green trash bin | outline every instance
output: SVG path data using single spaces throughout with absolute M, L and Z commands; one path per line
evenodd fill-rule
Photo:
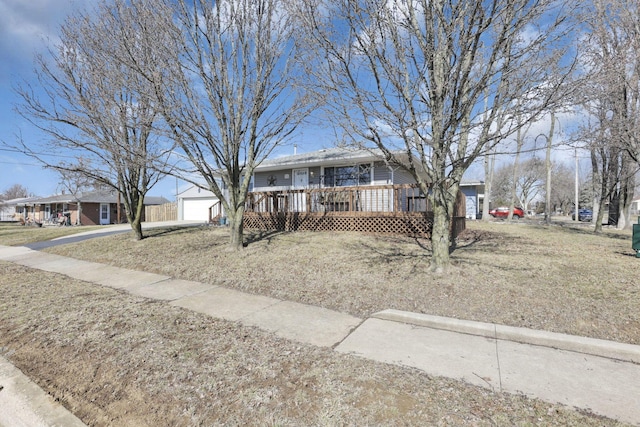
M 636 252 L 636 257 L 640 259 L 640 216 L 638 219 L 638 223 L 633 225 L 632 240 L 632 247 Z

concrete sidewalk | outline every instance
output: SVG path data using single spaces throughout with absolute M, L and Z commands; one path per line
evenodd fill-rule
M 35 251 L 22 247 L 0 246 L 0 259 L 41 270 L 54 272 L 101 285 L 121 289 L 136 295 L 166 301 L 170 304 L 216 317 L 258 327 L 282 337 L 319 346 L 331 347 L 340 352 L 353 354 L 370 359 L 420 369 L 432 375 L 454 378 L 497 391 L 521 393 L 547 401 L 576 407 L 632 424 L 640 425 L 640 346 L 525 329 L 389 310 L 378 313 L 366 320 L 322 308 L 247 293 L 212 285 L 175 279 L 166 276 L 108 266 Z
M 382 362 L 414 367 L 434 375 L 457 379 L 496 391 L 520 393 L 546 401 L 589 410 L 595 413 L 640 426 L 640 364 L 640 346 L 510 327 L 511 339 L 497 338 L 505 332 L 499 330 L 505 326 L 461 321 L 452 319 L 386 310 L 375 314 L 350 335 L 337 347 L 338 351 L 351 353 Z M 478 334 L 469 334 L 469 329 L 475 329 Z M 431 327 L 421 326 L 428 322 Z

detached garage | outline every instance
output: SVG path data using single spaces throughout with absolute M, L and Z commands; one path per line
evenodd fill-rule
M 210 220 L 209 213 L 209 209 L 218 204 L 218 198 L 211 192 L 192 185 L 186 190 L 178 194 L 178 220 L 193 220 L 207 222 Z M 218 214 L 217 212 L 213 212 L 214 216 Z

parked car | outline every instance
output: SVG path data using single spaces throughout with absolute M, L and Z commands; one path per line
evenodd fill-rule
M 490 210 L 489 214 L 495 218 L 504 218 L 508 217 L 509 211 L 509 207 L 500 207 Z M 513 214 L 513 218 L 517 219 L 522 218 L 525 216 L 524 210 L 518 207 L 514 207 Z
M 588 222 L 592 220 L 593 213 L 592 210 L 588 209 L 579 209 L 578 212 L 578 220 L 581 221 Z M 575 220 L 575 211 L 572 211 L 571 214 L 572 219 Z

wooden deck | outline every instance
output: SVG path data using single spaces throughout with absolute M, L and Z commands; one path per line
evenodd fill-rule
M 296 189 L 277 191 L 255 192 L 250 193 L 245 206 L 244 227 L 250 229 L 288 231 L 353 231 L 367 233 L 388 233 L 422 237 L 429 237 L 432 229 L 433 215 L 428 199 L 416 185 L 385 185 L 383 186 L 370 186 Z M 457 236 L 465 227 L 465 197 L 459 192 L 456 207 L 456 214 L 452 222 L 452 236 Z

